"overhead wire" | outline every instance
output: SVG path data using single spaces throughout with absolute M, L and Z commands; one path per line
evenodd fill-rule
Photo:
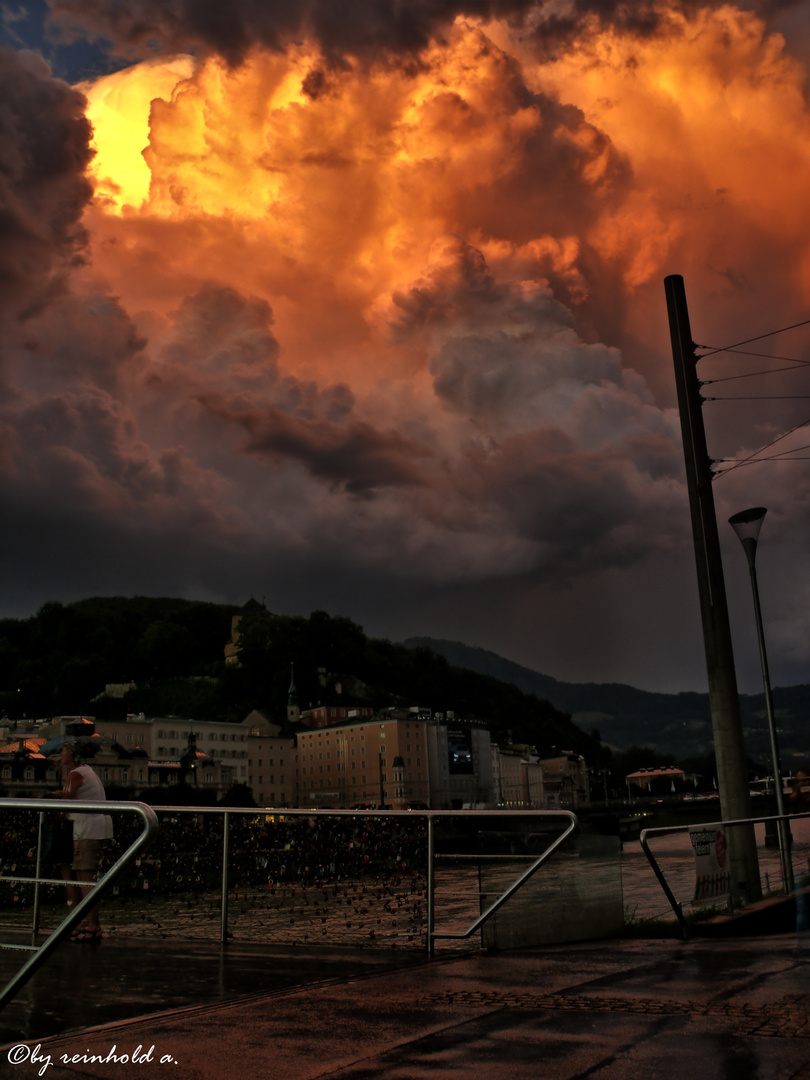
M 701 381 L 702 386 L 744 378 L 748 378 L 785 371 L 791 371 L 810 366 L 810 361 L 740 349 L 741 346 L 766 339 L 791 330 L 810 325 L 810 319 L 806 319 L 783 328 L 749 338 L 721 348 L 695 344 L 695 348 L 702 351 L 695 359 L 700 360 L 722 353 L 730 353 L 780 361 L 792 366 L 764 370 Z M 807 460 L 795 454 L 810 447 L 805 446 L 762 457 L 763 452 L 801 428 L 810 425 L 810 420 L 806 420 L 787 431 L 743 459 L 729 461 L 729 467 L 712 473 L 715 479 L 743 466 L 770 460 Z M 732 401 L 797 400 L 810 399 L 810 395 L 750 395 L 714 397 L 704 396 L 705 401 Z M 727 459 L 717 459 L 715 464 L 723 464 Z
M 747 344 L 767 338 L 810 324 L 810 318 L 789 326 L 744 340 L 725 347 L 715 348 L 708 346 L 696 345 L 697 348 L 710 350 L 708 353 L 704 353 L 699 359 L 721 352 L 728 352 L 736 349 L 743 345 Z
M 805 394 L 799 395 L 794 394 L 790 395 L 750 395 L 728 396 L 719 397 L 709 396 L 703 398 L 707 401 L 730 401 L 751 400 L 755 401 L 772 400 L 801 400 L 810 399 L 810 394 Z
M 810 425 L 810 420 L 805 420 L 777 437 L 745 458 L 738 461 L 731 459 L 729 467 L 714 474 L 716 479 L 747 464 L 753 464 L 760 460 L 769 460 L 779 458 L 791 460 L 785 456 L 792 451 L 785 451 L 780 454 L 765 458 L 759 457 L 763 452 L 803 427 Z M 716 464 L 723 464 L 730 459 L 717 459 Z M 800 447 L 796 450 L 806 449 L 808 447 Z

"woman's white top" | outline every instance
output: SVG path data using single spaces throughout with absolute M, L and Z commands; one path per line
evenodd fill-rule
M 74 839 L 108 839 L 113 837 L 112 818 L 108 815 L 78 812 L 67 815 L 73 822 L 73 831 Z M 83 781 L 73 796 L 74 801 L 95 802 L 106 802 L 106 795 L 102 782 L 90 766 L 81 764 L 71 771 L 80 773 Z

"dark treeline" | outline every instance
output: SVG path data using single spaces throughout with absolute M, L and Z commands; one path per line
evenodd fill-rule
M 179 715 L 200 720 L 242 720 L 254 707 L 281 721 L 285 716 L 292 665 L 301 709 L 320 704 L 367 705 L 377 709 L 395 705 L 418 705 L 438 712 L 452 710 L 458 719 L 486 720 L 495 740 L 534 744 L 543 756 L 557 748 L 582 753 L 590 762 L 608 764 L 610 752 L 549 703 L 490 676 L 455 667 L 428 648 L 413 648 L 366 636 L 361 627 L 347 618 L 316 611 L 307 618 L 272 615 L 256 603 L 246 606 L 239 628 L 239 665 L 225 665 L 224 647 L 230 639 L 232 616 L 240 611 L 232 606 L 165 598 L 93 598 L 66 605 L 50 601 L 31 618 L 0 620 L 0 708 L 12 718 L 84 713 L 107 719 L 141 711 L 148 715 Z M 105 684 L 134 683 L 122 699 L 104 696 Z

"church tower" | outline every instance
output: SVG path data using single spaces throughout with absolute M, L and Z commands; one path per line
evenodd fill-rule
M 294 666 L 291 662 L 291 680 L 288 692 L 287 717 L 287 722 L 296 726 L 300 721 L 300 710 L 298 702 L 298 695 L 294 680 Z

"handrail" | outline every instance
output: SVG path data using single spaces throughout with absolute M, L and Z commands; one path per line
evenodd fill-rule
M 658 863 L 647 842 L 647 837 L 651 835 L 671 835 L 677 833 L 686 832 L 702 823 L 693 823 L 685 825 L 656 827 L 644 829 L 640 832 L 639 840 L 642 848 L 659 883 L 679 922 L 684 940 L 688 935 L 688 925 L 684 916 L 681 905 L 675 898 Z M 778 815 L 763 817 L 756 817 L 704 823 L 722 825 L 723 828 L 764 823 L 771 821 L 781 822 L 810 817 L 810 811 L 805 813 Z M 791 859 L 789 850 L 786 858 Z
M 578 823 L 575 815 L 569 811 L 542 811 L 528 812 L 514 811 L 510 813 L 526 816 L 541 815 L 545 817 L 553 816 L 569 818 L 567 828 L 555 839 L 524 873 L 513 882 L 466 930 L 455 932 L 434 930 L 431 925 L 428 938 L 428 955 L 433 956 L 433 941 L 438 938 L 467 940 L 504 904 L 519 890 L 565 841 L 576 828 Z M 472 811 L 476 816 L 490 813 L 496 816 L 503 816 L 503 812 Z M 434 817 L 444 816 L 438 813 L 431 815 L 428 829 L 432 829 Z M 469 858 L 480 859 L 479 855 L 474 855 Z
M 161 813 L 204 815 L 223 815 L 223 827 L 220 926 L 220 944 L 226 946 L 228 939 L 228 888 L 229 824 L 231 815 L 251 816 L 274 815 L 282 817 L 391 818 L 403 820 L 427 819 L 427 898 L 427 941 L 426 950 L 429 957 L 434 956 L 434 943 L 437 938 L 467 939 L 478 929 L 542 866 L 577 827 L 578 823 L 575 813 L 563 810 L 455 810 L 451 811 L 391 810 L 321 810 L 294 808 L 262 807 L 246 808 L 199 806 L 155 806 L 155 810 Z M 559 817 L 569 820 L 566 829 L 498 899 L 464 932 L 443 932 L 435 930 L 435 845 L 434 820 L 441 818 L 482 820 L 488 818 L 546 819 L 550 817 Z
M 39 841 L 41 837 L 42 812 L 90 812 L 98 814 L 102 806 L 104 813 L 134 812 L 143 819 L 144 830 L 101 878 L 97 883 L 81 882 L 75 884 L 91 885 L 89 892 L 69 913 L 41 945 L 24 946 L 0 944 L 0 948 L 32 949 L 34 953 L 0 992 L 0 1011 L 4 1008 L 20 989 L 41 966 L 69 932 L 81 922 L 87 912 L 101 901 L 111 890 L 119 878 L 129 867 L 141 851 L 151 843 L 158 830 L 158 821 L 154 808 L 139 802 L 100 802 L 70 801 L 69 806 L 50 799 L 2 799 L 0 809 L 40 811 Z M 33 883 L 37 891 L 40 884 L 66 884 L 63 879 L 47 879 L 39 877 L 40 859 L 40 846 L 38 841 L 35 877 L 6 877 L 6 880 Z M 36 918 L 31 938 L 35 938 L 37 929 Z
M 300 818 L 390 818 L 402 821 L 424 819 L 426 823 L 427 841 L 426 951 L 429 957 L 433 957 L 436 939 L 467 939 L 500 909 L 540 868 L 578 827 L 577 817 L 571 812 L 563 810 L 475 810 L 444 811 L 322 810 L 274 807 L 258 807 L 246 808 L 172 805 L 149 807 L 139 803 L 105 803 L 105 810 L 136 809 L 150 823 L 135 843 L 97 884 L 93 892 L 78 905 L 0 996 L 0 1008 L 24 981 L 37 969 L 59 942 L 82 917 L 86 909 L 96 903 L 108 892 L 118 877 L 132 862 L 138 853 L 152 838 L 157 827 L 156 814 L 222 817 L 223 830 L 220 899 L 220 943 L 224 948 L 228 944 L 230 826 L 233 816 Z M 436 931 L 436 862 L 441 856 L 436 854 L 435 833 L 436 820 L 442 818 L 453 820 L 470 818 L 477 822 L 492 819 L 546 820 L 560 817 L 565 823 L 563 830 L 538 857 L 529 856 L 533 863 L 465 930 L 460 932 Z M 57 809 L 52 800 L 2 800 L 0 806 L 12 809 Z M 70 810 L 91 809 L 98 813 L 99 803 L 83 804 L 71 801 Z M 63 880 L 41 879 L 31 878 L 14 880 L 40 881 L 44 883 L 64 884 Z M 521 862 L 528 856 L 508 856 Z M 460 853 L 448 857 L 465 858 Z M 471 855 L 477 860 L 488 856 Z

